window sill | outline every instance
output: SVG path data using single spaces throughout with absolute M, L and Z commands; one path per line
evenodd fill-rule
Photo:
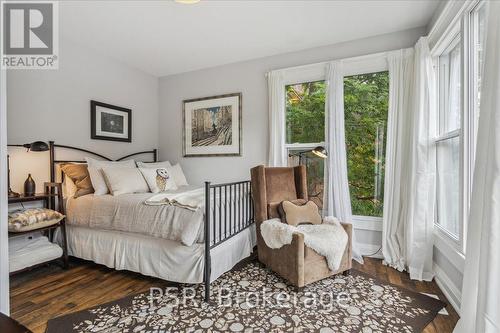
M 354 229 L 363 230 L 373 231 L 377 231 L 381 232 L 382 230 L 382 218 L 378 217 L 362 216 L 354 215 L 353 218 L 352 222 Z
M 458 248 L 458 244 L 454 241 L 448 237 L 444 236 L 439 230 L 434 230 L 434 245 L 459 271 L 463 273 L 465 264 L 465 254 Z

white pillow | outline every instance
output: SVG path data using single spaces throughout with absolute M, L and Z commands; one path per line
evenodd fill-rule
M 92 158 L 86 157 L 86 160 L 88 165 L 88 169 L 94 191 L 94 195 L 102 195 L 106 194 L 110 192 L 107 185 L 102 173 L 102 169 L 108 167 L 122 167 L 135 168 L 135 160 L 128 160 L 116 162 L 114 161 L 106 161 L 96 160 Z
M 102 169 L 102 172 L 109 188 L 113 196 L 129 193 L 144 193 L 149 192 L 149 188 L 144 178 L 138 168 L 120 167 L 106 167 Z
M 145 162 L 137 161 L 136 163 L 138 168 L 167 168 L 171 167 L 171 163 L 169 161 L 155 162 Z
M 138 168 L 144 177 L 152 193 L 156 193 L 171 190 L 176 190 L 177 186 L 173 177 L 169 171 L 165 168 Z
M 179 163 L 177 163 L 177 164 L 168 169 L 167 167 L 167 169 L 172 175 L 174 179 L 177 186 L 188 186 L 187 180 Z

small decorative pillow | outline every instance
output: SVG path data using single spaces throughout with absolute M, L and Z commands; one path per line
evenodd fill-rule
M 102 170 L 107 185 L 110 191 L 113 196 L 130 193 L 145 193 L 149 192 L 149 188 L 142 174 L 138 168 L 118 167 L 112 167 L 106 168 L 105 166 Z
M 171 190 L 176 190 L 177 188 L 175 181 L 169 171 L 165 168 L 144 168 L 140 167 L 139 169 L 148 184 L 149 188 L 152 193 L 157 193 L 166 191 Z
M 288 201 L 283 201 L 280 206 L 280 214 L 283 221 L 290 225 L 297 226 L 301 224 L 322 224 L 322 218 L 319 212 L 318 206 L 314 202 L 310 201 L 302 205 L 298 205 L 292 202 Z
M 87 164 L 75 164 L 69 163 L 71 164 L 65 164 L 61 165 L 61 169 L 68 178 L 73 182 L 76 187 L 76 190 L 74 194 L 74 198 L 77 198 L 81 196 L 93 193 L 94 191 L 88 170 Z
M 274 218 L 279 218 L 281 219 L 284 214 L 284 213 L 281 208 L 282 204 L 282 202 L 272 202 L 268 203 L 268 217 L 269 219 Z M 301 206 L 308 202 L 307 201 L 303 199 L 295 199 L 289 201 L 293 203 L 293 204 Z M 282 222 L 286 223 L 285 219 L 283 217 Z
M 34 208 L 30 209 L 17 210 L 9 213 L 8 218 L 8 228 L 10 232 L 23 232 L 32 230 L 56 224 L 60 221 L 66 216 L 56 211 L 50 209 L 42 208 Z

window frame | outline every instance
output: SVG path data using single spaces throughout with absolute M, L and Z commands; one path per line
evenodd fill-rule
M 463 148 L 463 132 L 464 102 L 463 91 L 464 87 L 463 58 L 463 44 L 464 40 L 461 31 L 460 22 L 457 22 L 450 32 L 449 35 L 442 39 L 438 45 L 438 49 L 433 52 L 436 80 L 436 94 L 437 112 L 436 116 L 438 125 L 438 133 L 433 143 L 436 148 L 436 167 L 438 162 L 438 151 L 437 146 L 441 143 L 452 140 L 459 137 L 460 146 L 459 151 L 459 203 L 463 201 L 462 197 L 463 189 L 462 175 L 463 169 L 462 165 L 463 159 L 462 146 Z M 460 66 L 461 74 L 460 113 L 460 128 L 449 131 L 442 132 L 443 111 L 444 105 L 440 96 L 443 94 L 441 80 L 442 76 L 440 58 L 445 53 L 450 53 L 457 45 L 460 45 L 461 62 Z M 458 237 L 456 237 L 442 226 L 438 221 L 438 209 L 439 205 L 438 188 L 438 181 L 436 177 L 436 193 L 434 219 L 434 225 L 439 235 L 447 240 L 449 244 L 458 250 L 463 246 L 463 235 L 464 231 L 463 220 L 463 213 L 459 206 L 459 214 L 458 218 L 459 224 L 458 233 Z
M 434 144 L 460 136 L 459 181 L 459 235 L 457 239 L 437 223 L 437 194 L 436 197 L 435 226 L 436 246 L 456 262 L 456 267 L 462 267 L 465 259 L 469 209 L 471 200 L 476 138 L 476 129 L 478 108 L 477 101 L 477 90 L 478 86 L 476 81 L 477 75 L 476 43 L 478 35 L 477 14 L 481 7 L 486 5 L 484 0 L 476 0 L 470 2 L 466 8 L 441 36 L 432 49 L 431 54 L 434 59 L 436 79 L 439 79 L 439 57 L 456 38 L 460 36 L 461 56 L 461 100 L 460 129 L 438 135 L 434 140 Z M 440 118 L 440 97 L 436 100 L 438 113 L 436 117 Z M 437 96 L 441 95 L 439 83 L 436 87 Z
M 327 65 L 323 62 L 318 64 L 314 64 L 290 68 L 282 70 L 283 79 L 282 80 L 282 88 L 284 92 L 287 85 L 297 84 L 311 82 L 322 81 L 326 81 L 326 71 Z M 285 130 L 283 134 L 284 135 L 283 142 L 285 142 L 284 148 L 287 158 L 289 155 L 290 150 L 305 150 L 312 149 L 318 146 L 324 146 L 325 142 L 297 143 L 286 143 L 286 92 L 284 95 L 285 101 L 283 104 L 285 109 L 283 111 L 284 116 L 283 118 Z
M 387 56 L 387 52 L 382 52 L 358 57 L 342 59 L 343 77 L 355 75 L 366 74 L 378 72 L 388 71 Z M 328 62 L 320 63 L 296 67 L 281 69 L 282 79 L 282 84 L 284 90 L 287 85 L 294 84 L 326 80 L 326 73 L 328 66 Z M 376 231 L 382 231 L 383 217 L 364 216 L 358 215 L 353 215 L 353 226 L 357 229 Z M 326 142 L 316 142 L 314 143 L 292 143 L 283 145 L 287 157 L 290 149 L 312 149 L 318 146 L 324 146 Z M 284 120 L 286 122 L 286 99 L 283 104 L 285 108 L 283 111 L 285 115 Z M 286 142 L 286 130 L 284 134 L 283 142 Z
M 362 60 L 354 61 L 344 64 L 343 78 L 350 76 L 375 73 L 387 71 L 389 70 L 386 56 L 376 56 L 375 57 L 371 57 Z M 352 220 L 357 229 L 376 231 L 382 231 L 383 217 L 374 216 L 356 215 L 352 214 Z M 387 147 L 384 147 L 384 157 L 386 152 Z M 385 189 L 385 178 L 384 180 L 384 191 Z

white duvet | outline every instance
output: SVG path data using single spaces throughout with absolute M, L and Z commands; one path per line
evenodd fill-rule
M 67 223 L 73 225 L 100 229 L 136 233 L 180 242 L 188 247 L 203 240 L 204 215 L 203 209 L 190 210 L 178 206 L 165 204 L 161 205 L 145 205 L 145 201 L 152 197 L 152 193 L 142 193 L 140 194 L 125 194 L 117 196 L 107 195 L 98 196 L 92 195 L 86 195 L 75 199 L 69 198 L 67 204 Z M 171 193 L 180 193 L 193 191 L 197 187 L 185 186 Z

